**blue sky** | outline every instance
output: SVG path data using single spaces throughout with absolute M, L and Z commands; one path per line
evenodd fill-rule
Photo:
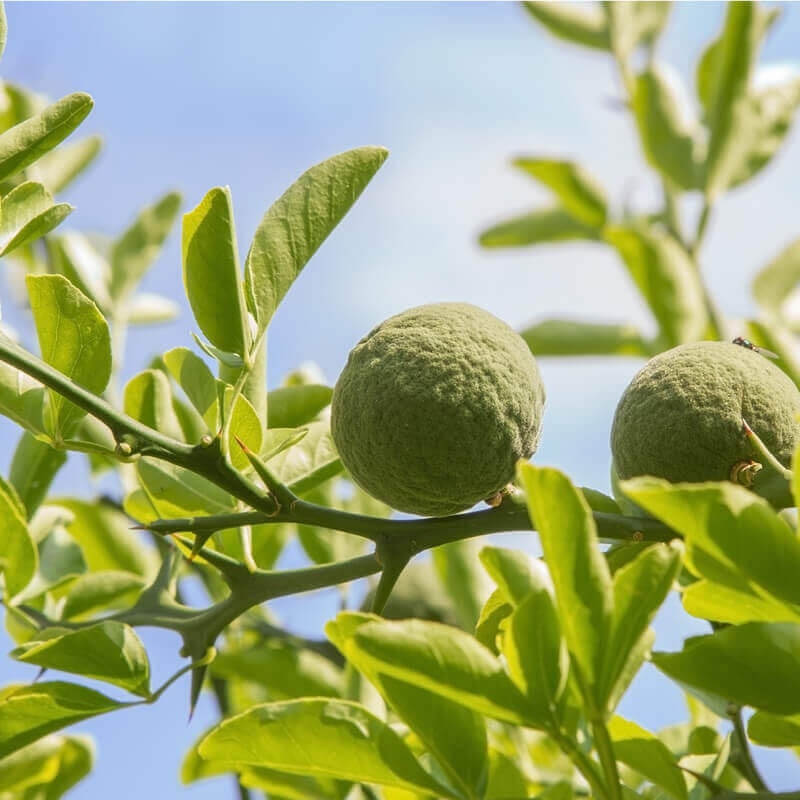
M 392 155 L 357 205 L 300 277 L 277 314 L 270 336 L 271 383 L 303 361 L 314 360 L 332 383 L 354 342 L 378 321 L 413 304 L 458 299 L 483 306 L 516 327 L 556 314 L 596 320 L 631 320 L 651 325 L 617 261 L 597 246 L 566 246 L 500 253 L 480 251 L 475 236 L 485 225 L 546 201 L 542 190 L 508 168 L 511 155 L 574 157 L 594 172 L 617 202 L 625 191 L 645 201 L 652 191 L 628 119 L 606 102 L 619 95 L 613 73 L 603 56 L 556 43 L 535 26 L 514 3 L 11 3 L 3 76 L 55 97 L 80 89 L 93 95 L 97 105 L 82 130 L 103 134 L 106 147 L 96 166 L 65 195 L 77 208 L 68 222 L 77 229 L 116 233 L 145 205 L 167 190 L 178 188 L 189 211 L 213 185 L 231 185 L 242 252 L 266 207 L 305 169 L 331 154 L 362 144 L 384 144 Z M 72 794 L 75 798 L 218 797 L 228 791 L 224 781 L 211 781 L 183 791 L 176 782 L 180 754 L 214 716 L 210 703 L 203 703 L 190 727 L 186 722 L 186 686 L 178 685 L 154 707 L 121 713 L 84 726 L 98 737 L 99 761 L 93 776 Z M 748 288 L 753 272 L 797 234 L 796 212 L 800 143 L 794 131 L 782 155 L 763 175 L 721 202 L 708 236 L 705 263 L 711 287 L 728 314 L 743 315 L 751 311 Z M 542 363 L 549 401 L 538 463 L 560 466 L 578 483 L 608 489 L 608 435 L 616 399 L 639 365 L 636 361 L 585 359 Z M 145 285 L 181 303 L 182 317 L 176 324 L 141 330 L 129 346 L 128 375 L 140 370 L 154 353 L 191 342 L 192 321 L 181 288 L 178 236 L 174 234 Z M 700 47 L 720 25 L 722 3 L 683 3 L 673 13 L 661 55 L 687 77 Z M 665 682 L 646 672 L 626 700 L 624 712 L 653 727 L 683 717 L 679 696 L 664 690 Z M 764 51 L 764 61 L 799 60 L 800 11 L 788 5 Z M 330 593 L 280 604 L 280 610 L 296 629 L 312 630 L 331 609 Z M 702 630 L 674 605 L 659 625 L 659 647 L 678 647 L 681 636 Z M 173 639 L 149 635 L 156 669 L 166 676 L 177 662 Z M 84 491 L 86 478 L 78 461 L 60 483 L 61 490 Z M 797 763 L 769 758 L 776 784 L 787 784 Z M 10 426 L 0 424 L 0 466 L 7 464 L 14 439 Z M 6 676 L 30 676 L 6 661 Z M 513 542 L 531 547 L 531 537 L 513 537 Z

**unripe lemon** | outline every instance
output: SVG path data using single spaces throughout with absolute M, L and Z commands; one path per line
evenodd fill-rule
M 336 384 L 331 406 L 331 431 L 343 463 L 356 483 L 370 494 L 398 510 L 425 516 L 441 516 L 460 512 L 497 493 L 513 479 L 517 460 L 531 457 L 538 444 L 545 394 L 536 362 L 523 339 L 507 325 L 484 310 L 468 304 L 440 303 L 411 308 L 379 324 L 354 347 Z
M 762 355 L 736 344 L 708 341 L 678 346 L 651 359 L 631 381 L 617 407 L 611 433 L 613 465 L 620 478 L 625 479 L 640 475 L 652 475 L 673 482 L 721 481 L 736 478 L 736 469 L 752 460 L 762 460 L 744 435 L 743 418 L 779 461 L 788 467 L 800 432 L 797 416 L 800 411 L 800 393 L 789 377 Z M 762 494 L 757 477 L 753 489 Z M 776 502 L 766 488 L 763 495 Z

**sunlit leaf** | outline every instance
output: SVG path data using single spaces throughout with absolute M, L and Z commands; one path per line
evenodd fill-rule
M 36 180 L 44 184 L 52 193 L 57 194 L 66 188 L 91 165 L 101 150 L 102 144 L 102 138 L 96 134 L 72 143 L 64 144 L 40 157 L 28 170 L 28 174 Z
M 362 147 L 336 155 L 313 167 L 299 177 L 265 213 L 254 236 L 245 264 L 245 280 L 249 309 L 254 314 L 260 330 L 264 330 L 281 301 L 305 265 L 353 205 L 388 156 L 388 151 L 379 147 Z
M 552 34 L 563 40 L 595 49 L 610 50 L 610 41 L 605 17 L 599 7 L 578 7 L 577 5 L 558 2 L 529 1 L 523 3 L 523 7 Z
M 480 244 L 485 247 L 515 247 L 575 240 L 600 240 L 600 234 L 598 229 L 584 224 L 560 207 L 538 209 L 495 225 L 484 231 L 480 236 Z
M 28 181 L 19 185 L 3 197 L 0 203 L 0 255 L 6 255 L 15 249 L 48 233 L 60 224 L 72 211 L 73 207 L 66 203 L 54 204 L 52 197 L 45 187 L 39 183 Z
M 624 355 L 641 357 L 649 355 L 650 349 L 641 332 L 632 324 L 607 324 L 561 319 L 546 319 L 523 330 L 521 334 L 536 357 L 550 356 Z
M 0 479 L 0 517 L 3 521 L 3 534 L 0 538 L 0 569 L 4 577 L 6 597 L 10 598 L 22 591 L 32 579 L 36 571 L 38 561 L 36 549 L 29 533 L 24 514 L 21 510 L 21 504 L 13 488 Z

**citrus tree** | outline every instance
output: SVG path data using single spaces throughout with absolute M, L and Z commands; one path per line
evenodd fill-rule
M 358 343 L 335 389 L 311 381 L 299 370 L 268 390 L 264 371 L 270 320 L 296 277 L 378 172 L 388 153 L 379 147 L 358 147 L 310 168 L 265 212 L 240 263 L 229 190 L 214 187 L 181 219 L 182 269 L 198 347 L 167 349 L 123 386 L 119 385 L 122 344 L 129 328 L 173 314 L 171 302 L 136 289 L 177 220 L 180 197 L 161 197 L 112 242 L 55 230 L 72 208 L 52 198 L 92 161 L 100 144 L 92 137 L 63 143 L 91 111 L 92 99 L 80 92 L 49 104 L 20 87 L 6 85 L 0 136 L 0 256 L 23 281 L 39 343 L 37 355 L 5 327 L 0 336 L 0 412 L 21 429 L 7 476 L 0 481 L 0 561 L 6 629 L 17 645 L 10 655 L 44 676 L 0 691 L 0 797 L 56 800 L 91 770 L 92 752 L 85 738 L 62 732 L 74 723 L 156 701 L 175 683 L 187 686 L 190 710 L 204 689 L 216 695 L 222 719 L 200 737 L 179 768 L 184 782 L 231 772 L 242 798 L 261 791 L 271 798 L 515 800 L 580 796 L 685 800 L 771 794 L 749 745 L 800 748 L 800 543 L 792 510 L 800 490 L 791 468 L 800 408 L 794 332 L 785 302 L 800 273 L 798 242 L 778 253 L 753 281 L 760 317 L 732 324 L 712 300 L 700 269 L 703 239 L 717 199 L 766 167 L 785 139 L 800 99 L 800 80 L 791 76 L 763 87 L 756 79 L 758 50 L 777 14 L 748 3 L 730 3 L 720 32 L 700 56 L 696 76 L 699 117 L 687 120 L 655 52 L 670 6 L 626 1 L 595 7 L 529 2 L 527 10 L 554 35 L 612 58 L 644 153 L 663 194 L 663 207 L 614 211 L 601 186 L 577 163 L 525 155 L 514 164 L 554 192 L 554 205 L 491 227 L 481 238 L 487 248 L 582 239 L 616 250 L 658 325 L 652 338 L 626 324 L 544 320 L 518 335 L 478 308 L 446 304 L 415 309 L 385 322 Z M 544 394 L 534 356 L 629 355 L 650 359 L 619 404 L 612 443 L 615 497 L 575 486 L 560 471 L 527 463 L 538 441 Z M 346 607 L 325 626 L 326 640 L 306 640 L 280 628 L 270 610 L 270 600 L 378 575 L 366 606 Z M 630 683 L 647 660 L 687 692 L 688 721 L 652 732 L 615 712 Z M 85 454 L 94 473 L 115 476 L 117 498 L 54 497 L 49 488 L 70 451 Z M 653 617 L 673 590 L 690 614 L 711 623 L 674 653 L 654 650 Z M 153 686 L 141 627 L 163 628 L 176 636 L 175 674 Z M 485 534 L 536 530 L 545 557 L 474 541 Z M 297 538 L 309 564 L 290 571 L 274 568 L 284 545 Z M 690 230 L 680 207 L 690 193 L 704 202 Z M 204 586 L 205 604 L 190 605 L 183 594 L 188 577 Z M 387 502 L 418 517 L 393 518 Z

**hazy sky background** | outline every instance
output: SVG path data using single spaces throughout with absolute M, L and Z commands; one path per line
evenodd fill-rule
M 214 185 L 231 185 L 242 254 L 265 208 L 303 171 L 331 154 L 363 144 L 384 144 L 392 154 L 357 205 L 305 270 L 279 310 L 271 329 L 269 373 L 273 385 L 299 363 L 313 359 L 333 383 L 351 346 L 378 321 L 411 305 L 457 299 L 483 306 L 518 328 L 544 316 L 561 315 L 601 321 L 635 321 L 649 331 L 649 321 L 617 260 L 597 245 L 572 245 L 503 252 L 480 250 L 475 239 L 484 226 L 547 201 L 545 192 L 508 166 L 511 155 L 574 157 L 598 177 L 618 206 L 624 194 L 646 203 L 652 192 L 628 117 L 612 108 L 619 92 L 608 58 L 552 40 L 512 3 L 141 3 L 10 3 L 7 9 L 10 32 L 1 75 L 55 98 L 79 89 L 93 94 L 97 105 L 80 132 L 103 134 L 106 149 L 94 168 L 64 195 L 77 209 L 68 221 L 74 228 L 116 234 L 145 206 L 170 188 L 180 190 L 186 212 Z M 94 774 L 69 796 L 76 798 L 215 798 L 232 796 L 224 777 L 182 789 L 177 778 L 181 754 L 214 718 L 212 703 L 204 698 L 191 725 L 186 725 L 188 680 L 179 682 L 156 706 L 116 713 L 76 728 L 94 733 L 99 755 Z M 755 270 L 796 236 L 800 143 L 795 131 L 780 157 L 760 177 L 718 204 L 703 259 L 712 288 L 726 313 L 750 314 L 749 283 Z M 541 363 L 549 397 L 538 463 L 561 467 L 578 483 L 608 490 L 608 437 L 615 401 L 640 363 L 634 360 L 584 359 Z M 179 301 L 183 314 L 176 324 L 138 329 L 129 346 L 127 376 L 143 368 L 155 353 L 192 342 L 193 322 L 182 293 L 177 229 L 143 287 Z M 700 47 L 721 25 L 722 3 L 682 3 L 674 11 L 660 54 L 688 78 Z M 623 703 L 622 713 L 654 728 L 686 717 L 679 694 L 647 670 Z M 800 10 L 787 6 L 767 45 L 764 62 L 800 61 Z M 313 632 L 331 611 L 331 592 L 278 604 L 290 627 Z M 705 630 L 673 604 L 659 622 L 659 649 L 678 647 L 683 636 Z M 157 681 L 178 666 L 177 643 L 171 635 L 146 633 Z M 797 788 L 798 762 L 768 753 L 765 760 L 775 788 Z M 89 492 L 80 459 L 60 481 L 59 490 Z M 4 422 L 0 426 L 0 468 L 8 463 L 17 433 Z M 4 659 L 4 678 L 29 680 L 34 672 Z M 535 548 L 533 537 L 513 537 L 513 543 Z M 23 319 L 2 302 L 5 317 L 16 323 Z

